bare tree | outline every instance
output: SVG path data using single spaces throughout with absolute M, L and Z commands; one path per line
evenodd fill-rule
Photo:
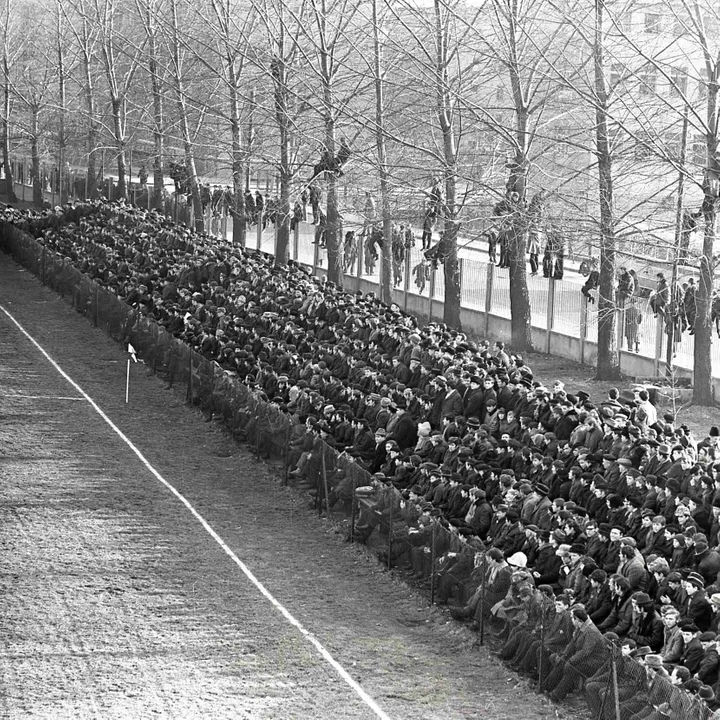
M 10 202 L 18 202 L 14 189 L 14 179 L 10 157 L 10 134 L 12 105 L 11 100 L 11 69 L 17 49 L 15 42 L 18 38 L 13 37 L 12 29 L 15 24 L 15 18 L 11 16 L 10 7 L 10 0 L 4 0 L 2 30 L 2 132 L 1 136 L 2 148 L 2 159 L 5 177 L 6 193 Z
M 195 227 L 201 233 L 204 229 L 203 207 L 200 195 L 200 191 L 195 159 L 195 149 L 191 132 L 187 108 L 188 98 L 186 93 L 183 61 L 184 57 L 184 52 L 177 8 L 177 0 L 170 0 L 170 30 L 168 39 L 170 51 L 171 74 L 178 114 L 178 120 L 184 152 L 185 164 L 189 180 Z
M 473 46 L 477 47 L 474 63 L 479 74 L 466 91 L 463 99 L 479 125 L 510 148 L 506 169 L 508 173 L 502 200 L 495 208 L 502 213 L 499 228 L 500 240 L 506 247 L 509 275 L 511 314 L 511 343 L 516 350 L 532 349 L 531 312 L 526 269 L 526 249 L 529 223 L 527 195 L 531 167 L 549 150 L 539 129 L 558 92 L 559 86 L 550 69 L 566 54 L 569 39 L 567 26 L 554 17 L 552 9 L 544 0 L 489 0 L 478 14 L 467 20 Z M 511 103 L 493 101 L 492 94 L 509 85 Z M 540 204 L 544 205 L 548 188 L 545 182 L 534 196 L 533 210 Z M 544 206 L 537 211 L 544 216 Z
M 34 40 L 31 53 L 36 62 L 31 63 L 29 57 L 23 56 L 31 52 L 30 48 L 25 44 L 23 54 L 18 57 L 19 70 L 12 84 L 13 95 L 18 101 L 17 124 L 23 136 L 29 141 L 32 166 L 31 175 L 33 182 L 33 203 L 38 207 L 42 206 L 44 199 L 44 179 L 41 167 L 41 157 L 48 132 L 45 122 L 50 103 L 51 86 L 54 82 L 57 70 L 52 51 L 53 47 L 52 39 L 41 19 L 28 9 L 24 18 L 27 23 L 26 32 L 32 24 Z
M 153 190 L 152 207 L 161 210 L 164 206 L 164 164 L 165 144 L 163 76 L 158 56 L 159 51 L 157 19 L 160 9 L 161 0 L 136 0 L 137 10 L 147 37 L 146 56 L 151 84 L 151 88 L 153 103 L 153 116 L 152 130 L 154 151 L 153 156 Z
M 97 36 L 97 28 L 91 17 L 91 10 L 86 0 L 75 0 L 73 4 L 60 2 L 58 6 L 65 19 L 67 28 L 74 40 L 74 51 L 80 55 L 81 76 L 75 79 L 81 90 L 85 108 L 82 112 L 86 126 L 86 152 L 87 158 L 85 192 L 86 197 L 93 198 L 97 197 L 99 188 L 98 184 L 99 160 L 101 153 L 100 144 L 101 123 L 97 107 L 96 92 L 98 69 L 96 64 Z

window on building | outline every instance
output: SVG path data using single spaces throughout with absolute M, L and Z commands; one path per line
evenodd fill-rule
M 687 68 L 683 67 L 672 68 L 670 72 L 671 90 L 672 93 L 678 95 L 684 95 L 687 93 L 688 79 Z
M 647 67 L 638 72 L 639 90 L 640 94 L 645 95 L 651 95 L 656 93 L 657 73 L 655 67 Z
M 705 136 L 701 134 L 694 134 L 691 140 L 688 155 L 691 159 L 691 161 L 700 166 L 704 166 L 706 164 L 707 152 L 707 140 Z
M 700 100 L 704 100 L 707 98 L 708 88 L 708 75 L 707 68 L 703 67 L 700 71 L 697 83 L 697 89 L 698 87 L 697 95 Z
M 655 13 L 645 13 L 645 29 L 646 33 L 652 34 L 656 34 L 660 33 L 661 27 L 661 19 L 659 14 Z
M 613 63 L 611 67 L 610 72 L 609 84 L 611 90 L 618 86 L 621 82 L 623 78 L 624 68 L 622 64 L 617 63 Z
M 676 37 L 683 37 L 687 32 L 687 27 L 684 18 L 679 16 L 675 16 L 673 22 L 673 35 Z

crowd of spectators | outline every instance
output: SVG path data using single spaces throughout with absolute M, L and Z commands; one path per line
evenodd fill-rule
M 137 311 L 217 364 L 297 423 L 290 447 L 291 475 L 298 486 L 319 493 L 317 463 L 342 455 L 369 472 L 370 488 L 392 490 L 393 501 L 364 509 L 353 529 L 353 539 L 366 543 L 388 513 L 403 519 L 388 561 L 426 577 L 430 560 L 423 542 L 430 522 L 441 523 L 460 544 L 484 557 L 483 564 L 448 570 L 453 553 L 449 549 L 430 570 L 437 579 L 437 602 L 450 604 L 457 619 L 479 622 L 481 589 L 494 618 L 503 619 L 511 610 L 507 600 L 520 591 L 516 578 L 551 598 L 557 617 L 622 646 L 624 654 L 640 659 L 645 673 L 667 677 L 717 710 L 720 591 L 720 432 L 715 427 L 701 440 L 657 405 L 654 389 L 640 386 L 594 398 L 585 389 L 569 390 L 559 379 L 548 387 L 539 381 L 524 358 L 497 342 L 477 341 L 438 322 L 421 326 L 417 319 L 369 294 L 347 293 L 295 263 L 275 265 L 271 257 L 216 242 L 151 211 L 98 201 L 37 213 L 5 209 L 2 218 L 37 237 Z M 593 691 L 589 678 L 573 674 L 567 635 L 555 652 L 547 652 L 543 689 L 558 700 L 584 682 L 586 693 Z M 503 659 L 524 672 L 537 673 L 537 639 L 523 623 L 505 640 Z M 325 500 L 329 504 L 346 502 L 340 481 Z

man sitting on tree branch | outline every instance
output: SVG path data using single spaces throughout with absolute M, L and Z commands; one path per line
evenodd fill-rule
M 340 142 L 340 148 L 335 156 L 327 149 L 324 150 L 319 163 L 314 166 L 313 173 L 307 183 L 313 182 L 313 180 L 327 172 L 331 172 L 340 177 L 344 175 L 343 168 L 352 154 L 346 139 L 342 138 Z

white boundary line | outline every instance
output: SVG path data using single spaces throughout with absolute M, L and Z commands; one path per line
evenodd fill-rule
M 161 476 L 132 442 L 111 420 L 90 396 L 68 375 L 24 328 L 4 306 L 0 304 L 0 309 L 69 384 L 83 396 L 97 413 L 133 452 L 152 475 L 160 482 L 184 505 L 222 549 L 273 606 L 314 646 L 317 651 L 333 668 L 375 714 L 381 720 L 391 720 L 390 716 L 385 713 L 374 700 L 331 654 L 310 631 L 303 626 L 269 591 L 237 556 L 210 525 L 178 490 Z

